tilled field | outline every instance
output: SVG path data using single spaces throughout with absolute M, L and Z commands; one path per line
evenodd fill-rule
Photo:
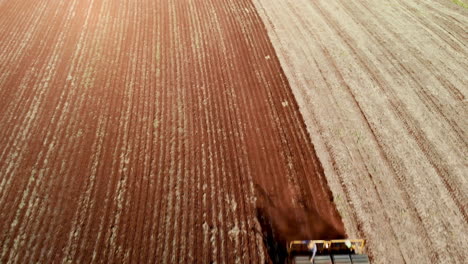
M 263 263 L 268 261 L 268 243 L 264 244 L 262 224 L 283 230 L 282 238 L 328 238 L 344 236 L 344 227 L 332 202 L 332 198 L 297 105 L 260 18 L 251 1 L 171 1 L 167 0 L 145 1 L 96 0 L 18 1 L 2 0 L 0 7 L 0 263 L 130 263 Z M 308 229 L 311 219 L 315 225 Z
M 0 0 L 0 263 L 261 263 L 278 261 L 281 256 L 274 255 L 275 240 L 362 237 L 368 241 L 368 252 L 375 263 L 464 263 L 468 257 L 467 191 L 468 187 L 467 31 L 467 9 L 449 0 L 421 1 L 253 0 L 148 0 L 134 1 L 112 0 Z
M 376 263 L 466 263 L 468 243 L 467 211 L 468 207 L 468 103 L 468 36 L 467 32 L 468 10 L 448 0 L 424 1 L 370 1 L 288 0 L 284 1 L 254 0 L 257 6 L 298 103 L 335 198 L 336 204 L 350 236 L 367 238 L 369 252 Z

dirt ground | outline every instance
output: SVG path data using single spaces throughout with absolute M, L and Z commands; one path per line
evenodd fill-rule
M 366 238 L 373 263 L 465 263 L 468 245 L 468 143 L 468 86 L 467 9 L 449 0 L 419 1 L 257 0 L 157 1 L 89 0 L 0 0 L 0 263 L 253 263 L 280 262 L 280 242 L 291 239 Z
M 0 263 L 269 263 L 271 245 L 263 235 L 272 233 L 280 239 L 345 237 L 344 225 L 333 203 L 331 193 L 295 100 L 266 31 L 251 1 L 203 1 L 43 0 L 0 0 Z
M 284 1 L 254 0 L 298 103 L 334 196 L 336 204 L 345 224 L 348 235 L 367 239 L 369 252 L 375 263 L 466 263 L 468 243 L 467 211 L 468 207 L 468 101 L 468 37 L 467 32 L 468 10 L 448 0 L 424 1 L 385 1 L 289 0 Z

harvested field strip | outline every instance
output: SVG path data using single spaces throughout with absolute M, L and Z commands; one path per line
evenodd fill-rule
M 332 201 L 331 193 L 295 100 L 260 18 L 251 1 L 122 1 L 116 0 L 6 1 L 0 3 L 0 184 L 0 262 L 25 263 L 69 262 L 74 263 L 106 262 L 141 263 L 262 263 L 268 261 L 260 225 L 257 219 L 259 205 L 264 216 L 274 223 L 285 214 L 297 230 L 287 230 L 283 222 L 273 224 L 284 231 L 284 238 L 328 238 L 344 236 L 344 227 Z M 313 230 L 302 230 L 300 225 L 307 226 L 314 220 Z
M 334 195 L 337 206 L 349 235 L 367 238 L 369 253 L 377 263 L 463 263 L 468 255 L 458 249 L 467 247 L 468 171 L 467 160 L 468 152 L 467 136 L 468 126 L 466 97 L 468 93 L 467 36 L 465 26 L 468 22 L 466 12 L 449 1 L 377 1 L 362 3 L 358 1 L 277 1 L 255 0 L 256 4 L 303 115 Z

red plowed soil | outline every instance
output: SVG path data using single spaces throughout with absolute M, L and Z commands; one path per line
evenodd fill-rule
M 260 19 L 250 1 L 123 1 L 119 0 L 15 1 L 0 1 L 0 262 L 37 263 L 65 262 L 82 263 L 96 262 L 171 263 L 243 263 L 268 261 L 259 218 L 270 223 L 283 239 L 344 235 L 343 226 L 332 201 L 330 192 L 294 99 Z M 287 228 L 288 223 L 294 223 L 294 229 Z

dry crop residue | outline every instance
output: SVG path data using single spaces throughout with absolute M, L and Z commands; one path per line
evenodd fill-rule
M 331 194 L 295 101 L 261 21 L 251 1 L 186 1 L 60 0 L 54 1 L 2 0 L 0 4 L 0 233 L 0 263 L 86 263 L 95 262 L 116 263 L 264 263 L 267 259 L 257 209 L 288 237 L 312 236 L 327 233 L 344 236 L 343 224 L 332 202 Z M 306 227 L 312 217 L 315 224 L 313 229 L 287 230 L 281 217 L 286 212 L 288 219 Z
M 467 212 L 468 208 L 468 143 L 468 112 L 467 105 L 468 85 L 467 10 L 447 0 L 427 1 L 375 1 L 289 0 L 284 1 L 254 0 L 263 20 L 297 101 L 310 133 L 349 235 L 367 239 L 369 251 L 376 263 L 465 263 L 467 258 L 468 238 Z

